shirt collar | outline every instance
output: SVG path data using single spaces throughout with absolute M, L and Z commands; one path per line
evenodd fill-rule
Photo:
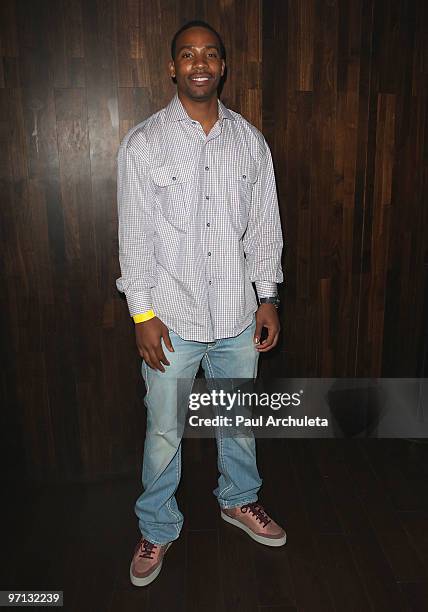
M 177 92 L 167 106 L 165 110 L 165 115 L 166 121 L 171 122 L 183 120 L 191 120 L 180 100 Z M 220 120 L 226 119 L 235 120 L 234 116 L 232 114 L 220 100 L 218 100 L 218 115 Z

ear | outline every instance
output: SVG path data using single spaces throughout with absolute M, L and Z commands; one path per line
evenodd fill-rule
M 225 60 L 222 59 L 221 62 L 221 76 L 225 75 L 224 74 L 225 68 Z
M 171 78 L 175 78 L 176 74 L 174 61 L 173 63 L 172 59 L 168 64 L 169 75 Z

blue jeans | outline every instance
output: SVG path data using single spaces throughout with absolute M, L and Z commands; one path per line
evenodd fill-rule
M 142 482 L 144 490 L 135 504 L 135 511 L 139 520 L 139 527 L 144 537 L 153 543 L 161 545 L 178 538 L 183 524 L 183 516 L 178 508 L 175 496 L 181 477 L 181 440 L 177 435 L 177 378 L 189 379 L 189 385 L 193 383 L 201 362 L 206 378 L 256 378 L 259 354 L 253 343 L 255 316 L 253 322 L 237 336 L 206 343 L 184 340 L 170 329 L 170 336 L 175 352 L 169 352 L 161 339 L 164 352 L 170 363 L 163 372 L 151 368 L 143 361 L 142 372 L 147 392 L 145 399 L 147 411 L 147 425 L 143 459 Z M 217 487 L 213 492 L 221 508 L 229 508 L 257 501 L 257 495 L 262 483 L 256 464 L 256 450 L 254 437 L 237 437 L 223 436 L 220 428 L 216 428 L 219 478 Z M 188 395 L 193 390 L 189 386 Z

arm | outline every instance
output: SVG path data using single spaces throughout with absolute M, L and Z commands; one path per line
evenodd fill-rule
M 265 141 L 265 153 L 260 161 L 258 179 L 254 185 L 248 224 L 243 240 L 244 251 L 246 255 L 246 263 L 251 281 L 255 282 L 258 298 L 277 295 L 277 283 L 283 282 L 283 276 L 281 264 L 281 257 L 283 245 L 282 233 L 272 159 L 269 147 Z M 255 342 L 259 341 L 262 328 L 267 327 L 269 336 L 259 345 L 259 351 L 264 352 L 274 347 L 278 341 L 280 326 L 277 312 L 274 306 L 270 304 L 262 304 L 256 314 L 256 322 Z
M 169 351 L 173 351 L 167 326 L 152 312 L 151 288 L 157 284 L 157 273 L 154 247 L 153 196 L 150 187 L 147 164 L 140 155 L 124 143 L 120 148 L 118 158 L 118 208 L 119 230 L 119 259 L 122 276 L 116 281 L 117 288 L 126 295 L 129 311 L 135 322 L 136 343 L 141 357 L 153 368 L 165 371 L 162 364 L 169 365 L 162 348 L 161 339 L 162 337 Z
M 131 316 L 142 313 L 152 309 L 151 288 L 155 286 L 157 281 L 156 263 L 154 255 L 154 233 L 152 208 L 153 202 L 148 180 L 148 172 L 146 162 L 128 146 L 122 145 L 119 150 L 118 161 L 118 187 L 117 198 L 118 202 L 119 240 L 119 259 L 122 276 L 116 281 L 117 289 L 125 294 Z

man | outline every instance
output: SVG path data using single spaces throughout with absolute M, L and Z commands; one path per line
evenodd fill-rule
M 117 282 L 118 289 L 125 293 L 130 313 L 134 320 L 137 347 L 143 360 L 142 373 L 146 387 L 147 426 L 142 471 L 143 491 L 135 505 L 142 537 L 135 551 L 130 570 L 131 582 L 138 587 L 150 584 L 160 572 L 164 555 L 173 540 L 179 537 L 183 522 L 175 497 L 181 474 L 181 441 L 177 435 L 177 378 L 194 380 L 201 363 L 207 378 L 256 378 L 259 353 L 269 351 L 277 344 L 279 332 L 277 284 L 283 280 L 281 265 L 282 238 L 271 155 L 263 135 L 237 113 L 229 110 L 218 100 L 217 90 L 225 69 L 224 48 L 218 33 L 205 22 L 193 21 L 182 27 L 172 41 L 169 75 L 177 83 L 177 93 L 167 107 L 156 113 L 130 131 L 120 146 L 118 164 L 119 255 L 122 276 Z M 286 532 L 271 519 L 259 503 L 257 494 L 262 482 L 257 469 L 254 437 L 225 437 L 219 428 L 216 432 L 219 480 L 214 493 L 220 506 L 221 518 L 244 531 L 255 540 L 266 545 L 280 546 L 286 543 Z M 267 328 L 267 339 L 260 341 L 262 328 Z M 252 282 L 256 285 L 260 307 L 257 302 Z

